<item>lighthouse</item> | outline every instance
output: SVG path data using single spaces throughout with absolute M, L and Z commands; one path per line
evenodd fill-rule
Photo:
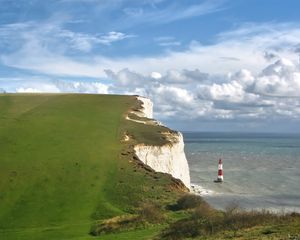
M 223 169 L 222 160 L 220 157 L 218 165 L 218 176 L 216 180 L 214 181 L 217 182 L 223 182 Z

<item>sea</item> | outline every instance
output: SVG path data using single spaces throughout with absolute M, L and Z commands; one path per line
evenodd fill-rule
M 300 212 L 300 134 L 282 134 L 260 133 L 216 133 L 194 132 L 184 132 L 185 151 L 190 167 L 191 182 L 198 192 L 210 204 L 216 208 L 223 209 L 234 205 L 246 210 L 259 209 L 266 209 L 278 212 L 286 212 L 295 211 Z M 224 183 L 215 183 L 214 181 L 217 177 L 218 161 L 220 157 L 223 162 Z

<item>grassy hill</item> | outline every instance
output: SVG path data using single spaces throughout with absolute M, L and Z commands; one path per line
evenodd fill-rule
M 141 163 L 133 154 L 133 145 L 138 142 L 161 145 L 166 141 L 160 133 L 170 130 L 162 126 L 149 125 L 125 120 L 128 111 L 138 110 L 139 104 L 134 97 L 126 96 L 67 94 L 0 94 L 0 240 L 8 240 L 101 239 L 105 240 L 118 239 L 168 239 L 300 239 L 300 213 L 295 213 L 278 215 L 267 211 L 257 212 L 246 212 L 235 207 L 220 212 L 212 208 L 198 196 L 184 194 L 185 189 L 181 182 L 177 181 L 166 174 L 156 173 Z M 132 137 L 130 141 L 123 141 L 124 133 Z M 143 119 L 131 115 L 132 118 Z
M 129 212 L 140 202 L 144 200 L 159 197 L 162 201 L 172 199 L 175 193 L 166 190 L 166 186 L 172 186 L 172 179 L 167 175 L 150 173 L 138 165 L 130 163 L 132 153 L 121 153 L 129 148 L 120 142 L 125 126 L 130 127 L 134 132 L 134 122 L 126 123 L 124 115 L 131 107 L 137 104 L 135 98 L 127 96 L 64 94 L 2 94 L 0 100 L 0 239 L 93 239 L 88 233 L 94 220 L 107 218 Z M 146 236 L 153 233 L 151 228 L 135 234 L 137 240 L 142 235 Z M 128 232 L 130 240 L 134 238 Z

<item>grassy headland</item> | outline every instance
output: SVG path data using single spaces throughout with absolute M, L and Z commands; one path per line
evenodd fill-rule
M 146 171 L 139 165 L 130 163 L 133 153 L 122 153 L 127 150 L 120 142 L 126 122 L 124 116 L 129 109 L 136 104 L 135 98 L 130 96 L 49 94 L 0 94 L 0 232 L 0 239 L 91 239 L 89 232 L 93 221 L 104 219 L 130 212 L 140 202 L 148 198 L 158 198 L 164 201 L 174 197 L 174 193 L 166 190 L 166 186 L 172 184 L 172 179 L 168 176 Z
M 140 142 L 156 145 L 161 145 L 167 141 L 160 133 L 170 129 L 160 126 L 150 125 L 124 120 L 129 110 L 138 110 L 139 104 L 134 97 L 127 96 L 67 94 L 0 94 L 0 240 L 65 239 L 183 239 L 192 237 L 198 239 L 300 239 L 300 218 L 298 214 L 281 216 L 273 215 L 267 212 L 261 213 L 248 213 L 234 209 L 223 212 L 213 209 L 199 197 L 184 194 L 184 188 L 180 182 L 176 181 L 166 174 L 156 173 L 139 162 L 133 152 L 133 144 Z M 129 141 L 122 141 L 125 132 L 131 137 Z

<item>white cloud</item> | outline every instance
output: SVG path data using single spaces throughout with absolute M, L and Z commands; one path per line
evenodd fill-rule
M 102 70 L 100 61 L 98 65 L 92 64 L 91 65 L 78 61 L 74 61 L 66 57 L 53 54 L 47 52 L 41 56 L 41 51 L 37 52 L 38 48 L 31 48 L 35 45 L 31 43 L 27 46 L 25 46 L 22 50 L 16 53 L 8 55 L 4 55 L 0 57 L 2 63 L 11 67 L 15 67 L 21 69 L 29 70 L 34 71 L 45 74 L 63 76 L 89 77 L 98 78 L 105 75 Z M 19 56 L 26 55 L 26 61 Z
M 99 82 L 85 82 L 71 81 L 73 82 L 62 80 L 40 80 L 36 79 L 36 81 L 31 81 L 23 83 L 21 87 L 17 87 L 14 92 L 31 93 L 64 93 L 68 92 L 73 93 L 87 93 L 104 94 L 108 94 L 109 92 L 108 93 L 109 86 L 105 84 L 103 84 Z
M 171 41 L 167 42 L 160 42 L 157 44 L 163 47 L 171 47 L 180 46 L 181 44 L 181 42 L 177 41 Z
M 109 85 L 98 82 L 85 82 L 71 81 L 73 82 L 68 81 L 56 80 L 58 81 L 53 81 L 53 83 L 60 91 L 61 92 L 70 92 L 89 93 L 103 94 L 107 94 L 109 93 L 108 88 L 109 90 Z
M 182 45 L 180 44 L 182 43 L 174 38 L 175 37 L 161 36 L 163 37 L 158 37 L 154 38 L 154 41 L 157 42 L 158 45 L 164 47 L 174 47 Z
M 170 120 L 175 115 L 182 119 L 264 119 L 268 117 L 275 118 L 289 118 L 300 119 L 300 73 L 299 66 L 296 62 L 298 54 L 295 50 L 299 44 L 300 34 L 300 28 L 292 24 L 279 25 L 275 24 L 265 24 L 261 26 L 244 26 L 231 32 L 223 33 L 215 43 L 208 45 L 202 45 L 194 41 L 185 51 L 170 51 L 157 56 L 145 57 L 138 56 L 114 59 L 91 54 L 86 58 L 75 59 L 66 55 L 63 48 L 53 51 L 43 42 L 45 36 L 32 35 L 23 33 L 24 42 L 16 52 L 1 53 L 1 62 L 8 66 L 30 70 L 50 75 L 101 78 L 107 78 L 113 83 L 106 85 L 98 82 L 58 81 L 47 81 L 47 85 L 42 80 L 18 86 L 17 91 L 108 93 L 117 93 L 138 94 L 150 97 L 155 102 L 156 118 Z M 77 48 L 89 49 L 89 40 L 85 42 L 83 36 L 67 37 L 73 39 L 80 39 Z M 112 33 L 107 35 L 106 42 L 124 37 L 117 33 Z M 28 26 L 22 25 L 6 27 L 23 29 Z M 7 29 L 2 30 L 1 34 L 6 37 Z M 271 56 L 266 57 L 266 52 L 272 52 Z
M 96 42 L 109 45 L 110 44 L 113 42 L 119 41 L 125 39 L 135 37 L 135 35 L 128 35 L 121 32 L 110 31 L 107 35 L 100 36 L 97 40 Z
M 188 6 L 180 4 L 179 2 L 174 4 L 170 4 L 167 6 L 161 7 L 157 4 L 163 1 L 156 1 L 153 5 L 153 0 L 151 5 L 150 3 L 151 8 L 146 8 L 142 6 L 126 8 L 125 7 L 124 12 L 127 16 L 126 21 L 131 23 L 133 25 L 141 24 L 145 23 L 152 24 L 162 24 L 190 18 L 210 14 L 224 9 L 223 4 L 224 1 L 216 0 L 206 0 L 199 4 L 189 5 Z
M 290 61 L 286 59 L 281 59 L 264 69 L 262 73 L 256 80 L 254 86 L 254 91 L 260 94 L 269 96 L 286 97 L 300 97 L 300 71 L 299 66 L 297 67 Z
M 158 72 L 152 72 L 151 74 L 151 78 L 155 79 L 159 79 L 163 76 Z
M 240 69 L 244 68 L 256 73 L 260 72 L 265 65 L 269 63 L 269 60 L 265 58 L 265 51 L 270 50 L 279 57 L 285 57 L 294 60 L 298 59 L 298 54 L 293 51 L 294 47 L 299 43 L 300 35 L 300 27 L 293 24 L 264 24 L 263 27 L 259 25 L 253 26 L 249 29 L 248 26 L 242 26 L 235 31 L 231 32 L 225 33 L 215 43 L 208 45 L 203 45 L 194 41 L 187 50 L 181 51 L 170 51 L 164 54 L 152 57 L 129 57 L 125 60 L 119 59 L 111 64 L 112 66 L 107 68 L 116 70 L 126 68 L 148 74 L 153 71 L 157 71 L 163 73 L 171 69 L 179 70 L 182 69 L 198 69 L 200 71 L 212 74 L 226 74 L 229 72 L 235 72 Z M 256 27 L 261 30 L 256 30 Z
M 16 92 L 19 93 L 58 93 L 60 92 L 59 89 L 55 88 L 55 86 L 50 86 L 52 85 L 48 86 L 50 87 L 42 85 L 35 88 L 30 88 L 32 87 L 25 88 L 21 87 L 16 89 Z
M 171 69 L 178 71 L 182 69 L 199 69 L 200 72 L 204 72 L 212 74 L 226 74 L 229 72 L 235 72 L 239 69 L 245 68 L 254 73 L 260 72 L 265 65 L 270 62 L 265 56 L 266 51 L 272 51 L 275 56 L 288 58 L 295 61 L 298 57 L 298 53 L 294 53 L 295 47 L 299 43 L 300 35 L 300 28 L 294 24 L 264 24 L 261 26 L 242 26 L 234 31 L 223 33 L 217 42 L 209 45 L 202 45 L 194 41 L 185 51 L 170 51 L 152 57 L 132 56 L 113 58 L 105 57 L 101 55 L 90 54 L 89 56 L 79 58 L 73 58 L 64 53 L 66 50 L 58 44 L 54 49 L 44 42 L 45 38 L 50 42 L 51 36 L 44 37 L 36 33 L 35 35 L 27 34 L 24 38 L 23 44 L 18 50 L 11 53 L 2 53 L 1 56 L 2 63 L 8 66 L 41 72 L 54 75 L 74 76 L 105 77 L 104 69 L 110 69 L 116 72 L 121 70 L 127 68 L 133 71 L 148 75 L 155 71 L 164 74 Z M 87 40 L 84 36 L 77 35 L 74 39 L 73 45 L 82 50 L 86 50 L 90 49 L 91 40 Z M 111 41 L 125 36 L 115 33 L 110 33 L 102 41 Z
M 123 69 L 116 73 L 115 73 L 111 70 L 104 70 L 108 78 L 110 78 L 113 82 L 114 80 L 115 85 L 120 87 L 124 87 L 128 86 L 132 87 L 137 86 L 142 86 L 146 83 L 145 82 L 149 80 L 149 77 L 144 76 L 141 74 L 131 71 L 130 70 L 126 68 L 127 69 Z
M 200 87 L 200 92 L 204 92 L 208 93 L 208 97 L 209 97 L 214 100 L 222 100 L 236 102 L 240 102 L 244 97 L 245 93 L 243 87 L 238 82 L 234 81 L 229 83 L 224 83 L 220 85 L 218 84 L 212 84 L 214 85 L 208 87 L 208 89 L 201 89 Z
M 197 119 L 199 120 L 228 119 L 276 119 L 281 118 L 300 119 L 300 73 L 299 66 L 288 60 L 283 59 L 269 65 L 259 73 L 255 74 L 245 69 L 239 71 L 233 74 L 219 76 L 218 81 L 214 81 L 214 76 L 200 72 L 199 70 L 190 70 L 184 69 L 180 71 L 168 71 L 164 74 L 156 72 L 157 77 L 153 77 L 153 74 L 146 75 L 126 69 L 116 72 L 109 70 L 105 71 L 111 83 L 107 84 L 94 81 L 87 82 L 60 80 L 40 80 L 36 78 L 30 81 L 28 80 L 22 82 L 18 80 L 17 92 L 69 92 L 92 93 L 106 93 L 137 94 L 149 97 L 154 101 L 155 113 L 155 117 L 164 121 L 171 121 L 175 115 L 177 119 L 185 120 Z M 0 81 L 8 81 L 4 79 Z
M 184 70 L 168 70 L 162 78 L 165 83 L 182 84 L 187 84 L 201 82 L 207 80 L 209 77 L 210 76 L 206 73 L 201 72 L 199 69 L 190 70 L 186 69 L 182 69 Z
M 115 87 L 112 91 L 124 92 L 133 94 L 137 93 L 150 97 L 155 102 L 156 112 L 160 119 L 169 119 L 175 115 L 182 119 L 193 119 L 197 118 L 216 119 L 252 119 L 265 118 L 269 116 L 278 117 L 289 116 L 293 114 L 295 118 L 299 118 L 300 94 L 300 74 L 299 67 L 297 67 L 290 61 L 282 59 L 268 66 L 258 74 L 254 74 L 248 70 L 243 69 L 233 74 L 218 76 L 219 82 L 214 81 L 214 76 L 195 70 L 190 70 L 184 69 L 180 71 L 170 70 L 163 74 L 160 73 L 160 78 L 155 78 L 125 69 L 118 72 L 108 71 L 108 77 L 115 80 Z
M 8 66 L 22 69 L 31 70 L 41 73 L 63 76 L 80 76 L 93 77 L 97 78 L 105 75 L 103 71 L 104 67 L 110 64 L 112 60 L 107 60 L 103 57 L 95 59 L 95 56 L 76 54 L 70 57 L 70 50 L 76 50 L 83 51 L 86 55 L 98 44 L 109 45 L 115 42 L 134 37 L 134 35 L 127 34 L 120 32 L 111 31 L 106 34 L 97 34 L 95 35 L 75 32 L 65 29 L 60 22 L 52 22 L 48 21 L 43 23 L 29 22 L 9 24 L 0 26 L 0 46 L 8 52 L 3 51 L 0 55 L 0 59 L 1 63 Z
M 58 51 L 56 50 L 62 47 L 66 49 L 71 48 L 81 51 L 88 52 L 98 45 L 109 45 L 115 42 L 134 37 L 137 35 L 122 33 L 124 32 L 111 31 L 107 33 L 97 34 L 89 34 L 81 32 L 75 32 L 68 29 L 64 28 L 62 23 L 58 22 L 53 22 L 37 23 L 32 21 L 30 22 L 18 23 L 3 25 L 0 28 L 0 34 L 1 38 L 0 42 L 4 43 L 7 41 L 11 43 L 21 41 L 25 42 L 25 44 L 33 40 L 40 43 L 40 45 L 46 45 L 53 50 Z
M 155 88 L 154 92 L 161 98 L 165 99 L 166 102 L 169 102 L 170 105 L 174 105 L 178 104 L 182 105 L 186 105 L 186 106 L 192 103 L 194 99 L 193 93 L 188 91 L 188 90 L 181 88 L 172 86 L 164 85 L 160 84 L 157 88 Z

